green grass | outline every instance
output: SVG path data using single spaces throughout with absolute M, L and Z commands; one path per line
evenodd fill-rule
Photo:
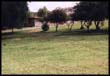
M 74 24 L 72 32 L 67 32 L 67 26 L 61 27 L 60 25 L 59 30 L 56 34 L 55 29 L 56 28 L 50 28 L 50 31 L 48 32 L 39 32 L 41 29 L 37 32 L 29 32 L 33 30 L 24 30 L 18 31 L 13 34 L 7 35 L 2 35 L 2 74 L 108 74 L 108 35 L 106 31 L 104 30 L 100 32 L 93 31 L 89 33 L 85 31 L 77 30 L 80 26 L 79 22 Z M 105 29 L 108 27 L 108 22 L 105 22 L 105 26 L 102 28 Z M 92 26 L 91 29 L 94 29 L 94 26 Z

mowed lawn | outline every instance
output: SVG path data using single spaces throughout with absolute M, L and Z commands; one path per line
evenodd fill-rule
M 2 74 L 108 74 L 108 35 L 106 30 L 108 27 L 108 21 L 106 21 L 105 24 L 106 25 L 101 28 L 105 29 L 99 32 L 94 31 L 94 30 L 88 33 L 85 31 L 78 30 L 80 26 L 80 24 L 79 22 L 75 22 L 72 32 L 68 32 L 67 27 L 66 25 L 62 26 L 59 27 L 58 32 L 54 32 L 56 28 L 52 27 L 51 26 L 50 31 L 46 32 L 39 32 L 41 31 L 40 27 L 39 29 L 37 28 L 33 29 L 23 30 L 18 31 L 13 34 L 6 35 L 2 35 Z M 90 27 L 92 28 L 90 29 L 95 29 L 94 25 Z

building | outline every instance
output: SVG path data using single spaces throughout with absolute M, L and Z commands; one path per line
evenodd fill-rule
M 36 23 L 36 22 L 40 22 L 41 17 L 38 17 L 36 14 L 36 13 L 31 12 L 29 15 L 28 20 L 26 24 L 26 27 L 34 27 Z

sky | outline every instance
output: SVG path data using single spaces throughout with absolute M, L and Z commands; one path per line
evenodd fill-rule
M 32 2 L 28 2 L 28 6 L 30 11 L 32 12 L 36 12 L 40 9 L 38 8 L 43 8 L 45 5 L 49 11 L 51 11 L 58 7 L 62 8 L 71 7 L 75 6 L 76 3 L 78 3 L 78 1 L 73 1 L 75 2 L 69 1 L 67 1 L 63 2 L 65 1 L 60 2 L 56 2 L 52 1 L 51 3 L 51 1 L 45 2 L 40 2 L 36 1 L 38 2 L 34 1 L 30 1 Z

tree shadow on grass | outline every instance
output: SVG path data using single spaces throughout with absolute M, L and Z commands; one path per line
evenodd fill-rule
M 77 29 L 75 30 L 63 32 L 60 34 L 56 36 L 65 36 L 63 35 L 67 36 L 65 35 L 70 36 L 88 36 L 101 35 L 108 35 L 109 33 L 107 29 L 99 30 L 100 31 L 94 30 L 89 30 L 91 31 L 83 30 L 79 30 Z
M 20 31 L 22 32 L 7 33 L 2 33 L 2 39 L 5 40 L 3 39 L 8 39 L 21 38 L 21 39 L 24 38 L 33 38 L 46 40 L 47 38 L 47 40 L 50 39 L 52 40 L 53 39 L 60 37 L 65 36 L 65 38 L 69 36 L 73 36 L 73 37 L 78 36 L 82 37 L 80 36 L 89 36 L 102 35 L 108 35 L 108 33 L 109 33 L 107 29 L 104 29 L 99 31 L 93 30 L 88 31 L 86 30 L 82 30 L 76 29 L 74 30 L 70 31 L 72 32 L 68 31 L 60 31 L 56 32 L 52 31 L 46 32 L 38 31 L 40 32 L 35 32 L 27 33 L 29 32 L 24 32 Z

